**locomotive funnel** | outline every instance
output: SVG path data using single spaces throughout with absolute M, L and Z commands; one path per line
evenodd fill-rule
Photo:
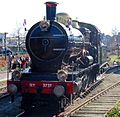
M 46 18 L 47 20 L 54 21 L 56 16 L 56 7 L 58 3 L 54 2 L 47 2 L 45 3 L 46 5 Z

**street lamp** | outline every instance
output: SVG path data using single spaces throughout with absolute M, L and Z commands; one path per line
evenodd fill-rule
M 5 32 L 4 35 L 4 42 L 5 54 L 5 61 L 7 57 L 7 40 L 6 35 L 9 33 Z
M 7 52 L 7 48 L 6 50 L 7 46 L 7 40 L 6 35 L 9 33 L 5 32 L 4 33 L 0 33 L 1 36 L 2 34 L 2 43 L 5 50 L 5 59 L 6 61 Z
M 118 58 L 120 54 L 120 45 L 118 43 Z

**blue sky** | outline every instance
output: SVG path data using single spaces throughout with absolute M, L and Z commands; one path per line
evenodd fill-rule
M 97 26 L 101 31 L 102 32 L 106 34 L 111 34 L 112 30 L 112 29 L 117 28 L 118 31 L 120 31 L 120 13 L 119 15 L 120 7 L 120 0 L 52 0 L 59 3 L 57 7 L 57 12 L 64 12 L 68 13 L 74 20 L 77 17 L 80 21 L 85 22 L 91 23 Z M 43 19 L 44 16 L 46 12 L 45 11 L 45 7 L 44 3 L 48 0 L 0 0 L 1 5 L 0 6 L 0 13 L 1 17 L 0 18 L 0 32 L 6 32 L 11 33 L 15 31 L 15 29 L 21 25 L 22 25 L 24 19 L 26 19 L 27 23 L 27 25 L 26 25 L 28 29 L 35 23 Z

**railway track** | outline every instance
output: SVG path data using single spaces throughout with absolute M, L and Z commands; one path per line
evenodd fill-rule
M 0 89 L 2 89 L 2 87 L 7 86 L 7 81 L 5 80 L 1 81 L 0 82 Z
M 104 81 L 94 90 L 85 98 L 87 99 L 80 101 L 78 98 L 78 101 L 74 103 L 73 107 L 72 107 L 68 109 L 67 108 L 65 112 L 60 114 L 59 117 L 104 117 L 109 110 L 111 110 L 111 108 L 115 105 L 118 100 L 120 100 L 120 94 L 117 92 L 120 92 L 120 75 L 117 74 L 120 74 L 120 67 L 117 67 L 115 68 L 110 69 L 107 73 L 111 73 L 110 74 L 106 74 L 102 77 L 104 77 Z
M 9 95 L 7 92 L 7 81 L 5 80 L 1 81 L 0 82 L 0 99 L 2 99 L 6 97 L 6 96 L 10 96 Z
M 1 88 L 0 86 L 0 100 L 9 96 L 11 95 L 8 93 L 7 92 L 7 87 L 6 86 L 2 86 Z
M 0 89 L 0 93 L 5 93 L 7 90 L 7 86 L 1 86 Z
M 95 104 L 92 105 L 95 105 L 96 103 L 96 107 L 98 104 L 99 106 L 98 102 L 96 102 L 97 100 L 100 101 L 100 98 L 101 96 L 105 97 L 107 95 L 105 94 L 106 92 L 110 91 L 112 89 L 109 87 L 113 86 L 114 87 L 113 85 L 116 84 L 117 87 L 118 78 L 120 81 L 120 75 L 117 74 L 120 74 L 120 73 L 116 73 L 120 70 L 119 68 L 113 69 L 115 68 L 111 68 L 106 74 L 102 75 L 103 79 L 101 83 L 94 89 L 91 90 L 93 91 L 91 91 L 86 95 L 85 93 L 85 98 L 78 98 L 75 102 L 74 100 L 74 104 L 67 108 L 66 108 L 64 113 L 59 113 L 61 114 L 57 116 L 60 117 L 79 117 L 79 116 L 81 117 L 79 113 L 80 113 L 80 109 L 83 114 L 84 112 L 83 110 L 88 108 L 89 107 L 85 107 L 89 104 L 94 102 L 95 100 Z M 19 109 L 18 106 L 19 108 L 19 103 L 13 102 L 15 103 L 9 105 L 12 105 L 11 109 L 7 112 L 4 113 L 2 117 L 6 116 L 10 117 L 40 117 L 38 116 L 43 117 L 54 117 L 49 115 L 49 112 L 46 112 L 41 114 L 38 113 L 36 116 L 34 114 L 36 113 L 31 114 L 27 116 L 25 116 L 24 111 Z M 115 98 L 114 103 L 113 105 L 113 102 L 109 108 L 108 107 L 106 111 L 112 108 L 117 101 L 117 99 L 116 100 Z M 108 88 L 109 88 L 111 89 L 109 90 L 106 90 L 105 93 L 102 91 Z M 100 97 L 99 96 L 95 97 L 96 94 L 97 96 L 99 92 Z M 112 100 L 112 97 L 111 100 L 106 101 L 109 103 L 110 103 L 112 102 L 108 102 Z M 103 101 L 104 104 L 107 104 L 105 103 L 107 102 Z M 94 109 L 93 107 L 93 112 L 97 107 Z M 49 116 L 43 114 L 47 114 L 48 113 Z M 98 114 L 96 117 L 99 117 Z M 95 116 L 92 116 L 90 117 L 94 117 Z M 3 113 L 2 110 L 1 113 Z M 85 117 L 83 115 L 82 117 Z M 17 98 L 16 100 L 18 100 Z M 89 117 L 88 115 L 87 117 Z M 15 106 L 17 107 L 14 107 Z M 90 113 L 90 110 L 89 111 Z
M 78 110 L 72 113 L 71 113 L 70 117 L 103 117 L 107 111 L 108 111 L 115 105 L 118 100 L 120 100 L 120 94 L 118 93 L 120 90 L 120 80 L 119 82 L 114 84 L 108 88 L 101 92 L 96 95 L 89 100 L 88 100 L 82 105 L 78 108 Z

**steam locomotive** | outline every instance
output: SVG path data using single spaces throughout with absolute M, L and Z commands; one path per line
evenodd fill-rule
M 17 93 L 15 92 L 20 92 L 22 96 L 21 106 L 25 111 L 29 111 L 33 108 L 41 108 L 42 106 L 49 105 L 49 107 L 58 112 L 64 111 L 65 106 L 72 103 L 75 98 L 77 97 L 88 88 L 97 80 L 96 78 L 99 73 L 100 66 L 105 60 L 105 58 L 103 62 L 101 51 L 102 53 L 102 47 L 100 43 L 101 41 L 101 33 L 94 25 L 82 22 L 75 20 L 71 20 L 67 13 L 60 13 L 56 14 L 56 10 L 57 2 L 46 2 L 46 19 L 43 20 L 33 25 L 28 32 L 26 38 L 26 47 L 29 55 L 31 59 L 31 63 L 30 68 L 24 71 L 14 71 L 13 74 L 12 79 L 8 80 L 8 91 L 12 94 Z

